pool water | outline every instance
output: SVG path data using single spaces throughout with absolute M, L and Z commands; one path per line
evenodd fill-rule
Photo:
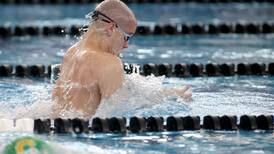
M 181 116 L 192 115 L 204 116 L 209 115 L 233 115 L 240 116 L 244 114 L 255 115 L 274 115 L 274 89 L 273 76 L 243 76 L 221 77 L 173 78 L 154 77 L 138 78 L 128 74 L 127 78 L 134 85 L 129 92 L 130 96 L 126 102 L 110 100 L 103 103 L 96 115 L 101 117 L 122 116 L 129 118 L 133 116 L 161 116 L 165 117 L 173 115 Z M 274 136 L 273 131 L 212 131 L 200 130 L 194 131 L 149 133 L 134 134 L 130 133 L 124 134 L 93 134 L 76 136 L 75 134 L 59 135 L 39 135 L 31 133 L 5 132 L 0 132 L 0 151 L 11 141 L 18 137 L 25 136 L 35 136 L 44 140 L 55 148 L 57 153 L 167 153 L 274 153 Z M 124 62 L 141 64 L 150 63 L 201 63 L 205 64 L 209 62 L 224 63 L 239 63 L 243 62 L 252 63 L 256 62 L 265 63 L 274 62 L 274 35 L 188 35 L 166 36 L 136 36 L 131 40 L 129 48 L 121 55 Z M 134 4 L 130 5 L 141 23 L 165 23 L 176 22 L 200 23 L 248 21 L 260 22 L 273 21 L 274 5 L 266 4 L 198 4 L 194 3 L 186 4 L 182 3 L 162 5 L 156 4 Z M 11 77 L 7 78 L 0 78 L 0 89 L 1 93 L 0 102 L 0 118 L 7 118 L 14 119 L 26 117 L 33 118 L 47 117 L 49 113 L 51 92 L 53 85 L 48 78 L 22 78 Z M 6 39 L 0 38 L 0 64 L 42 64 L 46 65 L 60 63 L 67 48 L 77 41 L 78 37 L 44 37 L 13 37 Z M 83 24 L 87 21 L 83 18 L 96 4 L 89 5 L 19 5 L 0 5 L 0 20 L 0 25 L 58 25 Z M 160 99 L 149 95 L 159 87 L 178 87 L 183 85 L 191 85 L 193 93 L 193 100 L 185 102 L 176 98 Z M 158 16 L 158 9 L 163 10 L 164 16 Z M 110 103 L 117 103 L 111 106 L 105 106 Z
M 134 101 L 129 99 L 125 108 L 123 103 L 121 103 L 116 106 L 109 106 L 109 113 L 104 113 L 107 115 L 99 115 L 102 116 L 123 116 L 130 117 L 134 115 L 141 116 L 161 116 L 180 115 L 184 116 L 189 115 L 197 115 L 201 116 L 212 115 L 236 115 L 240 116 L 246 114 L 253 114 L 257 115 L 262 114 L 273 114 L 274 106 L 273 101 L 274 103 L 274 85 L 273 81 L 274 77 L 269 77 L 241 76 L 243 77 L 236 76 L 234 77 L 221 77 L 199 78 L 187 78 L 183 79 L 175 78 L 165 78 L 163 81 L 163 87 L 178 87 L 184 85 L 191 85 L 193 92 L 193 100 L 189 102 L 178 102 L 174 99 L 168 100 L 165 103 L 160 101 L 156 104 L 147 100 L 153 101 L 155 99 L 146 97 L 146 93 L 156 90 L 159 87 L 150 87 L 150 89 L 145 89 L 146 85 L 142 85 L 146 81 L 151 81 L 150 85 L 158 84 L 159 80 L 154 77 L 154 78 L 131 81 L 135 84 L 140 84 L 141 89 L 135 88 L 132 93 L 133 97 L 139 97 L 141 105 L 141 101 L 146 102 L 146 107 L 135 109 L 138 105 Z M 32 79 L 10 78 L 1 78 L 0 83 L 1 96 L 0 100 L 1 106 L 6 110 L 1 110 L 0 117 L 3 118 L 19 118 L 24 113 L 14 113 L 13 111 L 21 107 L 27 107 L 32 104 L 39 103 L 46 103 L 50 104 L 50 99 L 51 91 L 53 86 L 48 79 L 44 80 L 45 79 L 36 80 Z M 36 117 L 38 118 L 44 115 L 33 115 L 27 112 L 25 117 Z M 116 111 L 120 109 L 120 113 Z M 137 94 L 143 95 L 143 97 Z
M 57 153 L 64 152 L 69 154 L 76 153 L 84 154 L 85 153 L 107 154 L 134 153 L 149 153 L 147 154 L 164 153 L 203 153 L 207 154 L 212 153 L 220 153 L 224 154 L 235 153 L 264 153 L 269 154 L 273 153 L 273 134 L 270 132 L 264 132 L 260 131 L 254 132 L 236 132 L 220 131 L 216 132 L 208 131 L 186 131 L 182 132 L 156 133 L 128 134 L 93 134 L 86 137 L 59 136 L 35 136 L 50 142 L 48 143 L 55 148 L 54 149 Z M 22 134 L 14 133 L 4 134 L 2 133 L 0 137 L 2 143 L 6 143 L 17 137 L 24 135 L 32 135 L 27 133 Z
M 135 36 L 131 39 L 129 48 L 125 49 L 121 56 L 125 63 L 134 63 L 138 64 L 155 63 L 168 63 L 172 64 L 181 63 L 202 63 L 204 64 L 212 62 L 219 63 L 238 63 L 243 62 L 250 63 L 254 63 L 258 62 L 263 63 L 270 63 L 274 61 L 274 35 L 237 35 L 233 34 L 231 35 L 192 35 L 186 36 L 182 35 L 174 36 Z M 0 64 L 42 64 L 46 65 L 60 63 L 65 52 L 73 43 L 77 42 L 78 38 L 69 36 L 65 37 L 14 37 L 7 39 L 0 40 L 1 47 L 0 48 Z
M 234 3 L 220 4 L 208 4 L 186 3 L 169 3 L 165 4 L 130 4 L 129 6 L 135 14 L 139 22 L 172 23 L 204 23 L 227 22 L 229 23 L 234 22 L 273 22 L 274 5 L 267 3 L 255 4 L 257 3 L 249 4 Z M 0 5 L 1 15 L 0 20 L 0 24 L 9 25 L 60 25 L 83 24 L 87 22 L 83 17 L 94 8 L 97 4 L 85 4 L 83 5 Z M 161 9 L 161 16 L 157 13 Z
M 208 115 L 235 115 L 240 116 L 244 114 L 255 115 L 265 114 L 268 115 L 273 115 L 274 105 L 274 90 L 273 77 L 225 77 L 203 78 L 188 78 L 184 79 L 172 78 L 166 78 L 163 82 L 166 87 L 173 86 L 171 87 L 187 84 L 191 85 L 193 89 L 193 100 L 189 102 L 179 102 L 171 99 L 167 101 L 154 103 L 154 98 L 141 97 L 135 90 L 136 95 L 132 94 L 132 98 L 127 102 L 126 108 L 124 103 L 119 103 L 114 106 L 103 107 L 104 112 L 97 113 L 97 116 L 104 117 L 110 117 L 114 116 L 121 117 L 143 116 L 147 117 L 152 116 L 161 116 L 166 117 L 172 115 L 182 116 L 193 115 L 197 115 L 202 117 Z M 86 153 L 87 151 L 91 153 L 190 153 L 269 153 L 273 153 L 273 142 L 274 136 L 272 131 L 209 131 L 201 130 L 199 131 L 165 132 L 161 133 L 125 134 L 92 134 L 77 137 L 71 134 L 59 136 L 60 135 L 40 135 L 36 136 L 48 142 L 57 150 L 68 153 L 72 152 Z M 0 88 L 2 95 L 0 101 L 2 108 L 0 115 L 1 118 L 10 118 L 15 119 L 24 117 L 37 118 L 47 118 L 48 111 L 44 111 L 50 104 L 50 93 L 52 86 L 48 80 L 43 80 L 8 78 L 2 78 L 0 81 Z M 6 133 L 0 133 L 0 145 L 5 145 L 17 137 L 34 134 Z M 142 89 L 142 94 L 151 92 L 156 89 L 151 88 L 146 90 Z M 138 99 L 142 106 L 136 105 L 136 99 Z

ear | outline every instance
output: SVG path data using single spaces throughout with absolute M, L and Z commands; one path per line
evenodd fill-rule
M 106 27 L 106 32 L 107 36 L 111 36 L 114 31 L 115 27 L 115 24 L 113 23 L 109 23 Z

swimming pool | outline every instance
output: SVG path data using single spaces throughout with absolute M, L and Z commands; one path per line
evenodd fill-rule
M 108 112 L 98 112 L 97 115 L 102 117 L 123 116 L 128 118 L 134 116 L 163 116 L 178 115 L 182 116 L 191 115 L 205 116 L 210 115 L 235 115 L 240 116 L 244 114 L 255 115 L 265 114 L 273 116 L 274 106 L 274 85 L 272 76 L 233 76 L 229 77 L 217 77 L 177 78 L 159 78 L 137 79 L 132 82 L 140 87 L 132 90 L 134 95 L 128 100 L 126 108 L 123 103 L 118 103 L 114 106 L 104 109 Z M 196 131 L 167 132 L 132 134 L 91 134 L 87 136 L 63 135 L 36 135 L 44 140 L 49 142 L 61 153 L 111 153 L 274 153 L 273 142 L 274 136 L 272 131 L 213 131 L 200 130 Z M 273 35 L 232 35 L 211 35 L 163 36 L 137 36 L 132 39 L 130 48 L 126 49 L 123 55 L 124 62 L 141 64 L 152 63 L 201 63 L 205 64 L 209 62 L 224 63 L 256 62 L 269 63 L 274 61 L 274 54 Z M 206 5 L 190 4 L 177 6 L 173 4 L 164 5 L 152 4 L 131 5 L 139 19 L 146 22 L 173 22 L 165 19 L 180 17 L 179 21 L 196 22 L 196 21 L 205 22 L 219 20 L 229 21 L 240 20 L 254 20 L 260 22 L 273 20 L 271 16 L 274 6 L 263 4 L 236 4 Z M 0 99 L 1 107 L 0 118 L 19 118 L 26 117 L 39 118 L 47 115 L 47 108 L 50 103 L 50 94 L 52 87 L 49 78 L 42 78 L 36 79 L 7 77 L 9 78 L 0 78 L 0 89 L 2 97 Z M 0 39 L 0 64 L 37 64 L 41 63 L 47 65 L 60 62 L 65 51 L 77 38 L 66 36 L 68 37 L 14 37 L 6 39 Z M 60 5 L 54 6 L 46 5 L 46 7 L 37 5 L 33 8 L 39 10 L 37 14 L 31 14 L 27 20 L 20 10 L 29 10 L 30 5 L 12 6 L 1 6 L 4 13 L 10 14 L 9 18 L 1 15 L 3 24 L 27 24 L 32 23 L 40 25 L 61 23 L 65 24 L 83 22 L 82 17 L 94 7 L 72 5 L 66 6 Z M 156 89 L 159 83 L 163 83 L 163 86 L 177 86 L 187 84 L 193 86 L 193 102 L 181 102 L 172 98 L 162 102 L 145 95 Z M 7 133 L 0 133 L 0 150 L 4 147 L 8 142 L 20 136 L 28 135 L 32 136 L 32 133 Z M 159 18 L 156 13 L 160 6 L 171 14 L 166 13 L 166 18 Z M 244 15 L 237 16 L 237 12 L 245 11 L 250 7 L 258 13 L 251 11 Z M 76 8 L 80 8 L 78 13 L 70 14 Z M 145 83 L 149 83 L 151 88 L 146 88 Z M 147 16 L 143 16 L 147 12 L 152 12 Z M 265 14 L 259 17 L 258 12 Z M 189 16 L 181 16 L 181 14 L 189 14 Z M 210 9 L 211 13 L 205 14 Z

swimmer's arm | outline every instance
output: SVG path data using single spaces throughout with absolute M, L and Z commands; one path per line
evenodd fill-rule
M 165 88 L 161 91 L 165 94 L 168 95 L 173 95 L 175 94 L 181 97 L 186 100 L 190 100 L 192 96 L 191 87 L 189 86 L 183 86 L 179 88 Z
M 106 56 L 99 54 L 95 54 L 92 61 L 90 61 L 90 65 L 88 66 L 97 66 L 95 67 L 90 67 L 92 73 L 90 74 L 94 74 L 97 82 L 101 97 L 102 98 L 108 98 L 118 89 L 122 86 L 123 80 L 124 79 L 123 72 L 123 66 L 121 62 L 118 58 L 111 56 Z
M 101 76 L 98 81 L 99 86 L 102 97 L 103 98 L 108 98 L 117 90 L 122 86 L 123 80 L 124 78 L 122 69 L 120 67 L 119 69 L 117 65 L 112 68 L 103 72 L 101 72 L 100 76 Z

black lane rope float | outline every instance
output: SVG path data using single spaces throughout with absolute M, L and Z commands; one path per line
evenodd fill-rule
M 154 26 L 140 25 L 137 27 L 136 34 L 141 35 L 186 35 L 195 34 L 199 35 L 206 34 L 269 34 L 274 33 L 274 23 L 230 23 L 208 24 L 193 24 L 184 23 L 175 25 L 169 24 L 161 25 L 157 24 Z M 78 36 L 83 33 L 87 26 L 79 25 L 73 25 L 68 27 L 66 26 L 0 26 L 0 37 L 5 38 L 5 37 L 20 36 L 62 36 L 67 35 Z
M 102 118 L 96 117 L 91 120 L 81 119 L 80 118 L 68 119 L 61 118 L 51 119 L 0 119 L 0 123 L 5 124 L 4 128 L 0 127 L 0 131 L 10 131 L 14 130 L 21 131 L 31 131 L 35 133 L 42 134 L 62 134 L 73 133 L 77 134 L 90 133 L 125 133 L 129 132 L 133 133 L 152 132 L 177 131 L 186 131 L 209 130 L 236 131 L 241 130 L 247 131 L 258 130 L 264 130 L 273 131 L 274 127 L 273 121 L 274 115 L 243 115 L 239 117 L 232 115 L 215 116 L 207 115 L 202 118 L 198 116 L 170 116 L 166 118 L 160 117 L 132 117 L 127 119 L 124 117 L 118 117 Z
M 146 76 L 151 75 L 160 76 L 164 75 L 167 77 L 209 77 L 224 76 L 247 75 L 255 75 L 259 76 L 266 75 L 274 76 L 274 62 L 269 64 L 259 63 L 250 63 L 228 64 L 227 63 L 221 64 L 210 63 L 206 64 L 184 64 L 184 63 L 172 65 L 173 64 L 156 64 L 148 63 L 150 64 L 145 64 L 137 68 L 135 64 L 124 64 L 124 71 L 128 74 L 140 72 L 140 74 Z M 0 77 L 14 77 L 12 76 L 21 77 L 51 77 L 52 74 L 55 80 L 58 76 L 59 71 L 60 73 L 60 69 L 57 64 L 53 69 L 51 65 L 46 66 L 44 65 L 14 65 L 16 66 L 10 65 L 0 65 Z
M 204 4 L 211 3 L 274 3 L 274 0 L 123 0 L 124 2 L 128 4 L 133 3 L 191 3 L 191 2 Z M 102 1 L 103 0 L 0 0 L 0 4 L 42 4 L 81 4 L 94 3 L 98 3 Z

